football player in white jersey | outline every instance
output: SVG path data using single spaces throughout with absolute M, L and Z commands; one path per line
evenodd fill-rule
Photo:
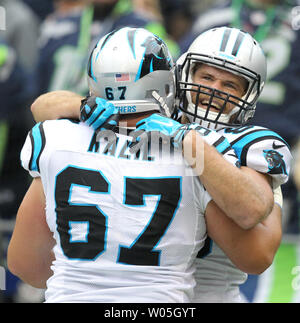
M 188 52 L 177 61 L 178 73 L 178 87 L 179 107 L 183 113 L 182 122 L 195 122 L 205 127 L 216 129 L 229 140 L 239 158 L 244 170 L 251 168 L 264 178 L 266 184 L 270 183 L 275 193 L 275 203 L 270 216 L 260 223 L 261 233 L 265 240 L 264 248 L 271 251 L 269 261 L 272 262 L 274 254 L 280 244 L 281 234 L 281 196 L 280 185 L 288 180 L 291 158 L 291 154 L 287 144 L 277 133 L 261 127 L 246 125 L 255 112 L 256 104 L 265 82 L 266 76 L 266 63 L 264 55 L 258 43 L 249 35 L 237 29 L 229 28 L 215 28 L 200 35 L 193 43 Z M 251 269 L 244 267 L 237 268 L 228 258 L 215 241 L 208 237 L 205 247 L 198 253 L 196 277 L 197 283 L 194 302 L 241 302 L 239 287 L 248 277 L 245 272 L 251 273 Z M 224 194 L 220 194 L 221 186 L 217 186 L 218 194 L 214 191 L 216 187 L 202 176 L 202 181 L 219 206 L 230 213 L 233 205 L 229 205 L 227 209 L 218 198 L 232 202 L 235 196 L 240 198 L 242 202 L 251 203 L 249 191 L 249 201 L 233 190 L 227 190 L 233 197 Z M 146 131 L 161 130 L 160 124 L 156 124 L 149 118 L 141 121 L 139 128 Z M 208 227 L 214 229 L 219 228 L 210 224 L 211 217 L 207 222 Z M 223 184 L 230 186 L 230 181 L 225 180 Z M 241 204 L 235 203 L 239 208 Z
M 259 224 L 264 227 L 267 241 L 266 248 L 272 247 L 277 249 L 281 238 L 281 196 L 280 185 L 285 183 L 288 179 L 291 160 L 291 155 L 287 142 L 276 133 L 268 129 L 247 124 L 254 114 L 257 100 L 262 91 L 266 78 L 266 61 L 260 45 L 248 34 L 234 28 L 221 27 L 209 30 L 198 36 L 184 55 L 177 61 L 179 109 L 184 113 L 180 122 L 195 122 L 205 127 L 215 129 L 229 140 L 237 155 L 242 166 L 250 168 L 264 175 L 266 182 L 270 182 L 275 193 L 275 202 L 271 215 Z M 215 241 L 208 237 L 205 248 L 200 251 L 197 258 L 196 285 L 194 302 L 241 302 L 239 287 L 247 278 L 246 273 L 237 268 L 227 257 Z M 207 182 L 203 181 L 204 185 L 213 197 L 212 187 Z M 156 128 L 152 125 L 148 127 L 143 124 L 143 129 L 152 131 Z
M 198 36 L 191 45 L 188 51 L 177 63 L 179 70 L 179 83 L 178 87 L 180 103 L 180 108 L 189 122 L 193 121 L 210 128 L 216 129 L 228 139 L 237 154 L 242 166 L 250 167 L 260 173 L 267 175 L 267 179 L 272 182 L 272 186 L 278 193 L 278 187 L 288 181 L 291 158 L 291 154 L 286 141 L 276 133 L 268 129 L 247 124 L 254 115 L 257 101 L 262 91 L 266 78 L 266 65 L 263 52 L 259 44 L 248 34 L 234 28 L 221 27 L 212 29 Z M 194 302 L 240 302 L 239 287 L 246 280 L 247 275 L 235 267 L 225 255 L 218 245 L 208 238 L 206 248 L 198 254 L 196 276 L 197 284 Z M 281 231 L 281 209 L 276 203 L 272 212 L 263 223 L 271 235 Z M 235 92 L 238 86 L 242 86 L 247 82 L 243 96 L 237 96 Z M 232 77 L 241 77 L 241 84 L 231 83 Z M 281 204 L 280 197 L 274 199 Z
M 267 262 L 271 262 L 279 244 L 281 235 L 280 221 L 277 215 L 273 215 L 270 219 L 268 219 L 262 224 L 255 228 L 257 231 L 258 239 L 261 239 L 261 236 L 264 236 L 266 240 L 260 245 L 264 248 L 256 249 L 257 256 L 261 251 L 265 251 Z M 44 115 L 45 109 L 48 114 L 47 118 L 55 118 L 59 116 L 63 116 L 67 114 L 66 109 L 57 110 L 53 109 L 55 107 L 55 103 L 59 102 L 64 103 L 60 100 L 59 95 L 64 101 L 69 95 L 69 102 L 73 101 L 73 106 L 79 105 L 80 98 L 74 94 L 66 92 L 59 93 L 46 94 L 46 97 L 42 97 L 37 100 L 40 103 L 34 105 L 35 119 L 42 119 L 46 117 Z M 224 286 L 216 289 L 215 285 L 220 283 L 220 282 L 212 283 L 209 281 L 210 288 L 207 293 L 203 293 L 203 299 L 200 301 L 236 301 L 238 298 L 238 286 L 234 284 L 231 288 L 229 283 L 224 278 L 221 282 L 221 285 L 224 281 Z M 274 225 L 277 229 L 271 232 L 272 236 L 270 236 L 270 232 L 267 221 L 273 221 Z M 78 107 L 76 112 L 72 107 L 69 116 L 78 117 Z M 245 271 L 255 273 L 255 269 L 248 267 L 243 267 Z M 228 187 L 233 181 L 223 180 L 223 184 Z M 211 288 L 216 295 L 212 298 L 208 295 Z M 39 115 L 41 111 L 39 108 L 43 106 L 42 116 Z M 231 88 L 233 85 L 232 80 L 228 82 Z M 253 240 L 252 245 L 254 247 L 256 240 Z M 273 213 L 277 211 L 275 205 Z M 247 255 L 250 256 L 250 248 Z M 220 276 L 224 275 L 221 271 Z M 219 170 L 215 167 L 215 171 Z M 250 192 L 249 190 L 249 200 L 250 198 Z M 234 293 L 232 293 L 232 289 L 234 289 Z M 225 292 L 223 291 L 225 285 Z M 38 108 L 35 108 L 38 104 Z M 220 178 L 224 179 L 224 176 Z M 235 232 L 237 236 L 239 234 Z
M 130 143 L 135 139 L 127 132 L 141 119 L 157 112 L 170 113 L 152 96 L 155 91 L 171 108 L 175 92 L 172 60 L 163 41 L 144 29 L 124 28 L 102 38 L 93 50 L 88 68 L 91 94 L 122 95 L 125 99 L 118 103 L 124 110 L 122 121 L 126 121 L 127 128 L 123 128 L 112 118 L 108 118 L 106 125 L 110 130 L 96 132 L 85 124 L 68 120 L 55 120 L 39 123 L 29 132 L 21 153 L 22 166 L 34 177 L 33 181 L 18 211 L 15 228 L 8 249 L 8 268 L 26 282 L 36 287 L 46 288 L 46 302 L 191 302 L 195 283 L 193 275 L 195 257 L 204 244 L 206 229 L 204 215 L 229 219 L 217 207 L 193 170 L 185 161 L 180 150 L 175 150 L 170 154 L 170 142 L 130 153 Z M 98 97 L 96 101 L 105 106 L 105 112 L 115 114 L 116 106 Z M 201 138 L 201 134 L 184 127 L 179 131 L 187 138 Z M 89 121 L 95 117 L 89 108 L 87 99 L 85 106 L 86 115 Z M 218 142 L 220 136 L 212 131 L 209 137 Z M 203 148 L 208 153 L 215 149 L 205 144 Z M 236 161 L 236 157 L 229 154 L 228 158 Z M 233 248 L 229 242 L 223 248 Z M 108 68 L 110 61 L 114 64 Z

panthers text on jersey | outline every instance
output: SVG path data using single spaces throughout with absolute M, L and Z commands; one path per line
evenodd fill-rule
M 246 166 L 271 176 L 273 180 L 273 186 L 283 185 L 288 179 L 292 157 L 287 144 L 278 134 L 266 128 L 255 126 L 244 126 L 235 128 L 224 128 L 217 131 L 227 138 L 239 158 L 241 166 Z M 196 271 L 195 276 L 197 284 L 196 286 L 194 302 L 242 302 L 238 286 L 245 282 L 247 278 L 247 274 L 235 267 L 218 245 L 209 238 L 206 239 L 205 245 L 200 251 L 196 260 Z
M 176 153 L 161 157 L 158 151 L 142 151 L 133 155 L 129 153 L 129 146 L 133 138 L 126 134 L 96 133 L 86 125 L 68 120 L 57 120 L 36 124 L 29 133 L 21 153 L 22 166 L 34 176 L 41 176 L 46 200 L 46 219 L 56 241 L 54 249 L 56 259 L 52 265 L 53 275 L 47 282 L 46 302 L 188 302 L 192 299 L 195 282 L 193 277 L 195 257 L 203 245 L 206 235 L 204 212 L 207 204 L 211 199 L 199 180 L 185 164 L 181 154 Z

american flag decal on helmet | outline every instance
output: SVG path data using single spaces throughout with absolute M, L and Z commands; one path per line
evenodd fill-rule
M 129 73 L 119 73 L 115 74 L 115 81 L 119 82 L 126 81 L 130 81 L 130 77 Z

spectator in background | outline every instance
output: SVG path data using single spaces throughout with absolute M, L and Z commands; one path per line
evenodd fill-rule
M 160 0 L 167 28 L 170 34 L 175 35 L 175 39 L 178 43 L 181 53 L 186 52 L 192 42 L 199 34 L 195 35 L 192 31 L 192 27 L 198 17 L 218 3 L 226 1 L 224 0 L 200 0 L 202 1 L 194 0 Z
M 32 82 L 31 78 L 37 61 L 38 53 L 37 43 L 39 20 L 32 10 L 23 1 L 17 0 L 0 0 L 0 6 L 5 8 L 6 22 L 5 29 L 0 31 L 0 218 L 1 222 L 0 235 L 0 249 L 1 247 L 0 265 L 5 266 L 5 254 L 18 207 L 29 184 L 28 177 L 24 175 L 18 162 L 19 158 L 19 151 L 23 144 L 25 136 L 32 125 L 32 119 L 29 108 L 33 94 Z M 19 280 L 8 271 L 6 271 L 7 275 L 6 280 L 6 289 L 3 296 L 3 302 L 13 302 L 15 299 L 17 287 Z
M 23 0 L 35 13 L 39 18 L 41 22 L 42 21 L 54 10 L 53 4 L 53 0 Z
M 15 0 L 0 0 L 0 6 L 4 7 L 6 12 L 6 29 L 4 32 L 0 32 L 0 36 L 15 50 L 20 63 L 25 72 L 31 73 L 36 63 L 38 55 L 37 50 L 37 40 L 38 36 L 39 20 L 30 7 L 26 5 L 23 1 Z
M 4 31 L 0 31 L 0 36 L 8 45 L 14 49 L 19 66 L 23 69 L 23 76 L 27 79 L 23 81 L 25 86 L 26 83 L 26 91 L 31 94 L 27 96 L 28 102 L 22 102 L 23 108 L 28 107 L 31 103 L 30 101 L 34 95 L 35 87 L 35 83 L 33 80 L 33 76 L 38 58 L 38 47 L 37 42 L 39 31 L 39 26 L 40 22 L 37 16 L 27 4 L 20 0 L 0 0 L 0 6 L 5 7 L 6 19 L 6 28 Z M 32 119 L 29 111 L 25 115 L 25 119 L 29 130 L 32 125 Z
M 161 11 L 163 16 L 163 20 L 167 31 L 179 45 L 182 38 L 189 32 L 193 22 L 194 18 L 191 9 L 190 5 L 191 1 L 190 0 L 186 1 L 182 0 L 160 0 Z
M 173 56 L 178 55 L 178 47 L 168 36 L 162 24 L 156 19 L 151 19 L 132 6 L 132 0 L 55 0 L 55 12 L 46 20 L 41 29 L 39 62 L 36 72 L 36 83 L 38 87 L 36 95 L 53 90 L 71 90 L 84 95 L 87 93 L 87 87 L 85 75 L 85 67 L 88 56 L 95 44 L 95 40 L 107 33 L 125 26 L 140 27 L 144 27 L 164 39 L 169 47 L 172 51 Z
M 20 167 L 18 164 L 19 155 L 18 151 L 22 145 L 26 134 L 32 125 L 32 119 L 29 119 L 30 114 L 30 110 L 25 108 L 31 105 L 32 93 L 30 78 L 36 63 L 37 55 L 37 45 L 38 21 L 35 15 L 27 5 L 21 1 L 17 0 L 0 0 L 0 6 L 5 7 L 6 19 L 6 29 L 0 31 L 0 142 L 0 213 L 1 217 L 12 218 L 16 215 L 17 206 L 26 188 L 26 177 L 19 173 Z
M 149 16 L 149 19 L 156 20 L 161 21 L 159 22 L 163 23 L 163 19 L 159 0 L 132 0 L 132 4 L 135 10 L 145 16 Z
M 0 40 L 0 219 L 6 226 L 1 225 L 0 232 L 0 266 L 6 266 L 4 261 L 8 243 L 11 233 L 9 229 L 10 225 L 14 220 L 18 209 L 18 205 L 22 200 L 23 196 L 27 189 L 29 184 L 28 177 L 22 170 L 19 164 L 19 152 L 22 146 L 29 127 L 26 122 L 27 112 L 25 108 L 30 96 L 27 90 L 26 83 L 26 74 L 23 69 L 13 48 Z M 6 284 L 6 289 L 3 296 L 5 302 L 13 301 L 15 295 L 17 279 L 7 271 Z
M 80 1 L 54 0 L 55 10 L 41 25 L 39 41 L 39 55 L 38 62 L 35 74 L 36 94 L 37 95 L 56 88 L 62 88 L 72 86 L 74 82 L 78 82 L 79 76 L 75 74 L 78 70 L 78 66 L 82 64 L 83 56 L 81 53 L 86 51 L 89 45 L 90 37 L 90 27 L 92 19 L 92 12 L 85 0 Z

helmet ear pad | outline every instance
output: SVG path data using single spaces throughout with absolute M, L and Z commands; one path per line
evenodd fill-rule
M 91 54 L 88 65 L 88 83 L 91 94 L 104 98 L 111 101 L 117 101 L 119 105 L 124 105 L 135 102 L 137 107 L 134 111 L 139 112 L 149 111 L 150 108 L 164 113 L 164 109 L 160 110 L 161 102 L 173 110 L 175 94 L 175 87 L 174 64 L 170 53 L 166 45 L 161 39 L 150 32 L 142 28 L 132 28 L 126 27 L 109 34 L 100 39 Z M 154 91 L 157 95 L 153 96 Z
M 254 115 L 257 101 L 263 89 L 266 78 L 266 58 L 259 44 L 248 34 L 234 28 L 223 27 L 219 28 L 214 28 L 203 33 L 196 38 L 186 53 L 180 57 L 176 64 L 181 66 L 178 70 L 178 87 L 177 96 L 179 103 L 179 108 L 189 115 L 195 120 L 203 120 L 218 125 L 233 126 L 242 125 L 249 121 Z M 239 76 L 246 80 L 248 85 L 244 95 L 240 98 L 228 97 L 228 101 L 237 102 L 235 112 L 228 116 L 220 114 L 203 113 L 200 108 L 195 106 L 191 99 L 191 94 L 194 83 L 192 77 L 194 69 L 200 64 L 206 64 L 226 71 Z M 198 87 L 199 92 L 204 89 L 202 87 Z M 211 94 L 214 89 L 210 88 Z

